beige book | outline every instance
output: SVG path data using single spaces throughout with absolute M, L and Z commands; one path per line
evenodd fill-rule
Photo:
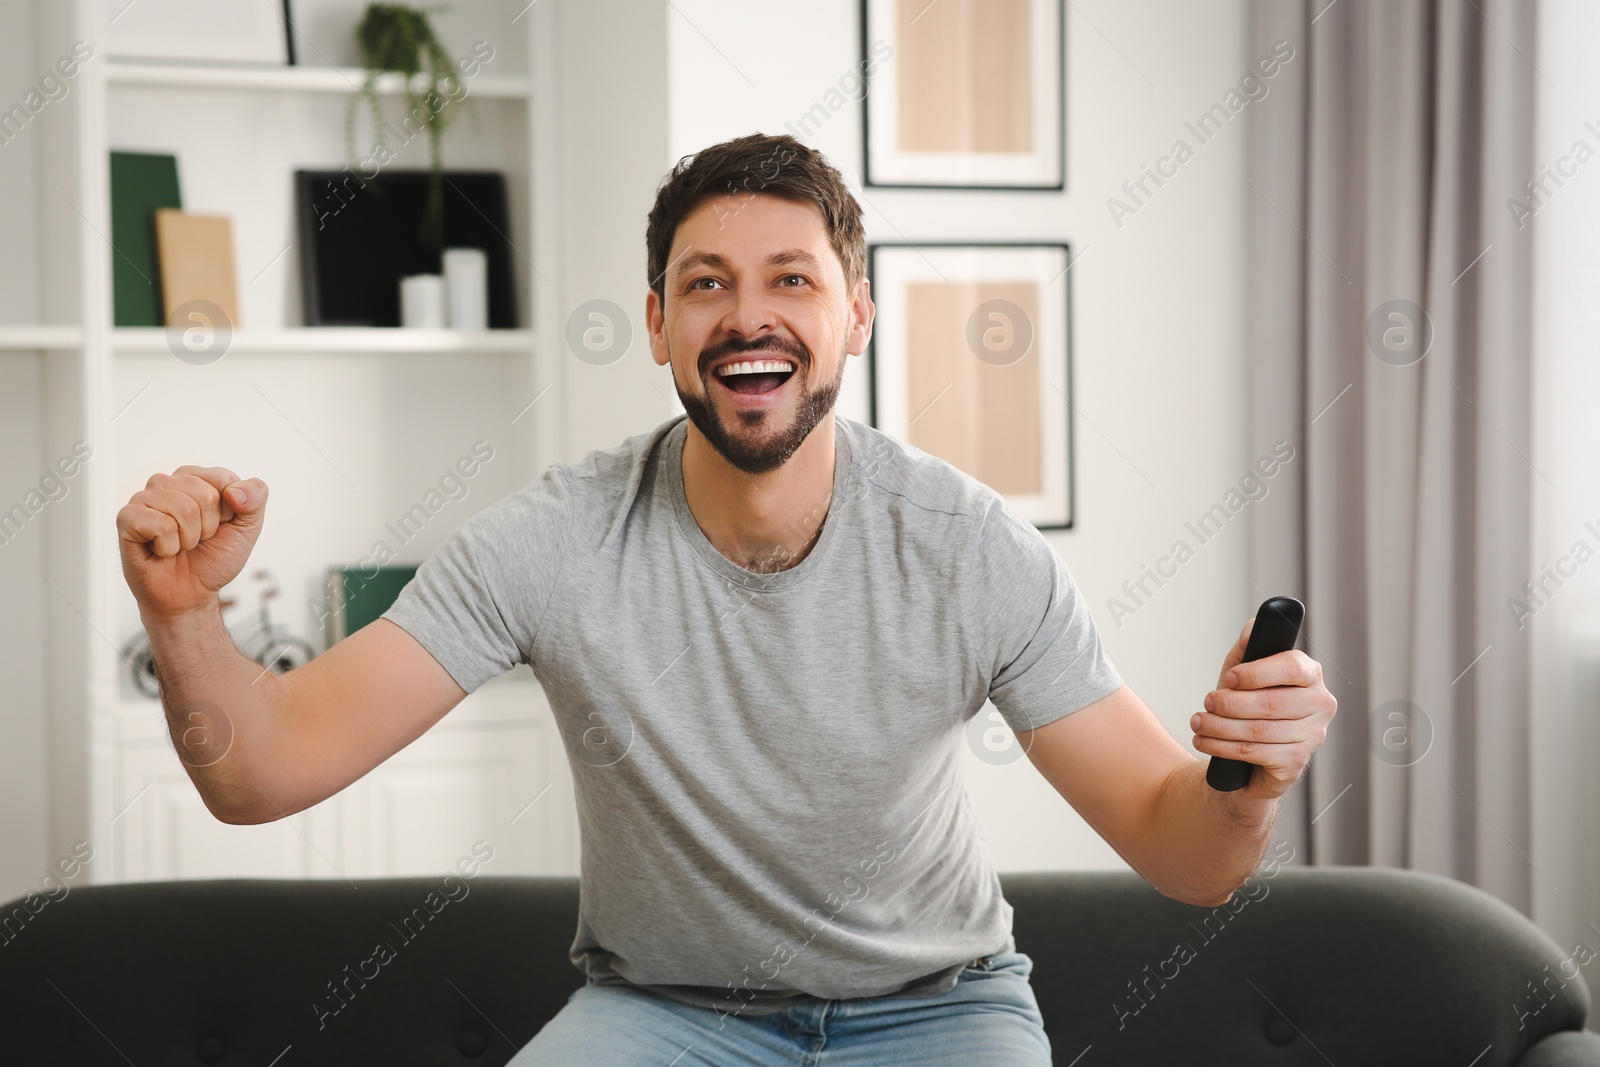
M 197 215 L 168 207 L 154 211 L 156 246 L 165 323 L 172 328 L 199 324 L 199 320 L 214 328 L 238 329 L 240 325 L 234 274 L 230 219 L 226 216 Z

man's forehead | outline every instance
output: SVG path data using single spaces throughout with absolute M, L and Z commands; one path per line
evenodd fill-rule
M 674 245 L 684 240 L 684 231 L 690 231 L 698 244 L 709 245 L 711 236 L 718 235 L 737 240 L 761 239 L 772 234 L 783 234 L 779 239 L 786 244 L 806 244 L 826 243 L 826 228 L 821 209 L 813 202 L 769 195 L 748 195 L 718 194 L 703 201 L 683 217 L 677 228 Z
M 674 273 L 705 266 L 725 268 L 750 262 L 771 266 L 792 266 L 819 269 L 827 264 L 831 250 L 820 209 L 813 203 L 772 196 L 749 196 L 719 195 L 702 202 L 682 220 L 675 233 L 669 261 L 669 272 Z

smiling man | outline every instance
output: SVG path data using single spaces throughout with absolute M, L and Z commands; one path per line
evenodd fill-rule
M 873 320 L 859 205 L 823 157 L 789 137 L 748 136 L 684 158 L 661 185 L 648 221 L 646 317 L 654 361 L 669 370 L 687 414 L 544 475 L 464 523 L 425 563 L 385 616 L 290 675 L 266 675 L 233 649 L 219 620 L 215 593 L 239 572 L 261 528 L 267 486 L 220 468 L 186 467 L 158 476 L 119 513 L 124 567 L 149 632 L 174 736 L 187 745 L 195 727 L 181 712 L 204 700 L 229 708 L 234 741 L 226 759 L 184 763 L 212 812 L 232 823 L 279 819 L 340 790 L 416 737 L 479 685 L 525 661 L 539 677 L 568 747 L 582 836 L 580 921 L 570 955 L 584 983 L 513 1062 L 519 1065 L 629 1064 L 1048 1065 L 1051 1052 L 1004 898 L 961 775 L 964 728 L 992 700 L 1043 777 L 1158 891 L 1195 904 L 1220 904 L 1247 878 L 1266 845 L 1279 798 L 1300 776 L 1336 709 L 1316 663 L 1298 651 L 1240 664 L 1248 623 L 1191 722 L 1197 750 L 1258 765 L 1245 789 L 1220 794 L 1109 663 L 1084 600 L 1057 552 L 994 491 L 940 460 L 833 412 L 846 360 L 865 351 Z

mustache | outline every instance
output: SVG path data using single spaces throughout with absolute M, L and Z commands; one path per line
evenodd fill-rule
M 703 378 L 708 372 L 710 364 L 727 356 L 758 351 L 779 351 L 795 359 L 798 371 L 808 367 L 811 360 L 810 351 L 797 340 L 774 334 L 769 334 L 751 341 L 735 338 L 729 338 L 704 350 L 700 357 L 700 372 Z

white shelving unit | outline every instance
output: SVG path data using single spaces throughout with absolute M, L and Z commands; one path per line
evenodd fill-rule
M 486 352 L 533 355 L 533 331 L 523 330 L 457 331 L 449 330 L 346 327 L 237 330 L 229 341 L 228 352 L 257 354 L 330 353 L 429 353 L 436 354 Z M 177 343 L 164 328 L 118 328 L 113 331 L 111 345 L 117 354 L 170 352 Z
M 55 99 L 0 148 L 0 194 L 35 209 L 0 224 L 0 243 L 22 268 L 0 299 L 0 435 L 8 471 L 48 472 L 80 440 L 93 451 L 41 510 L 0 530 L 0 594 L 21 627 L 0 649 L 0 668 L 18 680 L 0 724 L 0 747 L 39 754 L 0 784 L 0 835 L 36 878 L 82 839 L 96 850 L 86 876 L 94 881 L 200 876 L 354 877 L 441 871 L 481 837 L 496 846 L 496 873 L 575 873 L 578 842 L 565 756 L 538 683 L 525 667 L 481 688 L 424 737 L 343 793 L 300 815 L 260 827 L 226 827 L 206 813 L 168 742 L 158 703 L 135 694 L 119 649 L 139 628 L 136 606 L 120 572 L 113 516 L 150 474 L 193 461 L 266 478 L 273 494 L 262 539 L 231 595 L 254 607 L 248 576 L 257 565 L 271 568 L 284 592 L 274 616 L 322 647 L 314 606 L 326 567 L 357 562 L 388 538 L 397 562 L 419 562 L 466 518 L 537 475 L 556 458 L 560 412 L 560 372 L 550 354 L 560 340 L 563 303 L 555 227 L 561 181 L 550 148 L 560 127 L 555 4 L 526 11 L 492 0 L 459 0 L 479 24 L 498 27 L 497 60 L 469 81 L 469 103 L 444 134 L 446 167 L 499 170 L 507 176 L 521 330 L 472 332 L 302 327 L 291 181 L 294 169 L 345 165 L 345 108 L 364 75 L 348 67 L 231 68 L 115 60 L 106 53 L 95 0 L 55 0 L 0 7 L 0 101 L 19 99 L 79 40 L 96 48 Z M 184 208 L 231 216 L 242 319 L 223 358 L 201 367 L 177 359 L 166 330 L 113 328 L 108 153 L 114 148 L 175 153 Z M 479 439 L 493 444 L 494 458 L 414 536 L 399 542 L 385 523 L 423 498 Z M 427 167 L 426 136 L 402 146 L 393 167 Z M 401 82 L 388 76 L 377 86 L 395 105 Z
M 113 60 L 106 64 L 106 80 L 117 85 L 138 85 L 252 91 L 334 93 L 348 96 L 365 83 L 365 72 L 358 68 L 332 67 L 289 67 L 283 68 L 217 67 L 196 64 L 152 63 Z M 483 97 L 524 100 L 529 96 L 529 83 L 525 77 L 486 74 L 467 81 L 471 94 Z M 397 94 L 403 89 L 403 80 L 397 73 L 379 76 L 375 84 L 376 91 L 390 95 Z

